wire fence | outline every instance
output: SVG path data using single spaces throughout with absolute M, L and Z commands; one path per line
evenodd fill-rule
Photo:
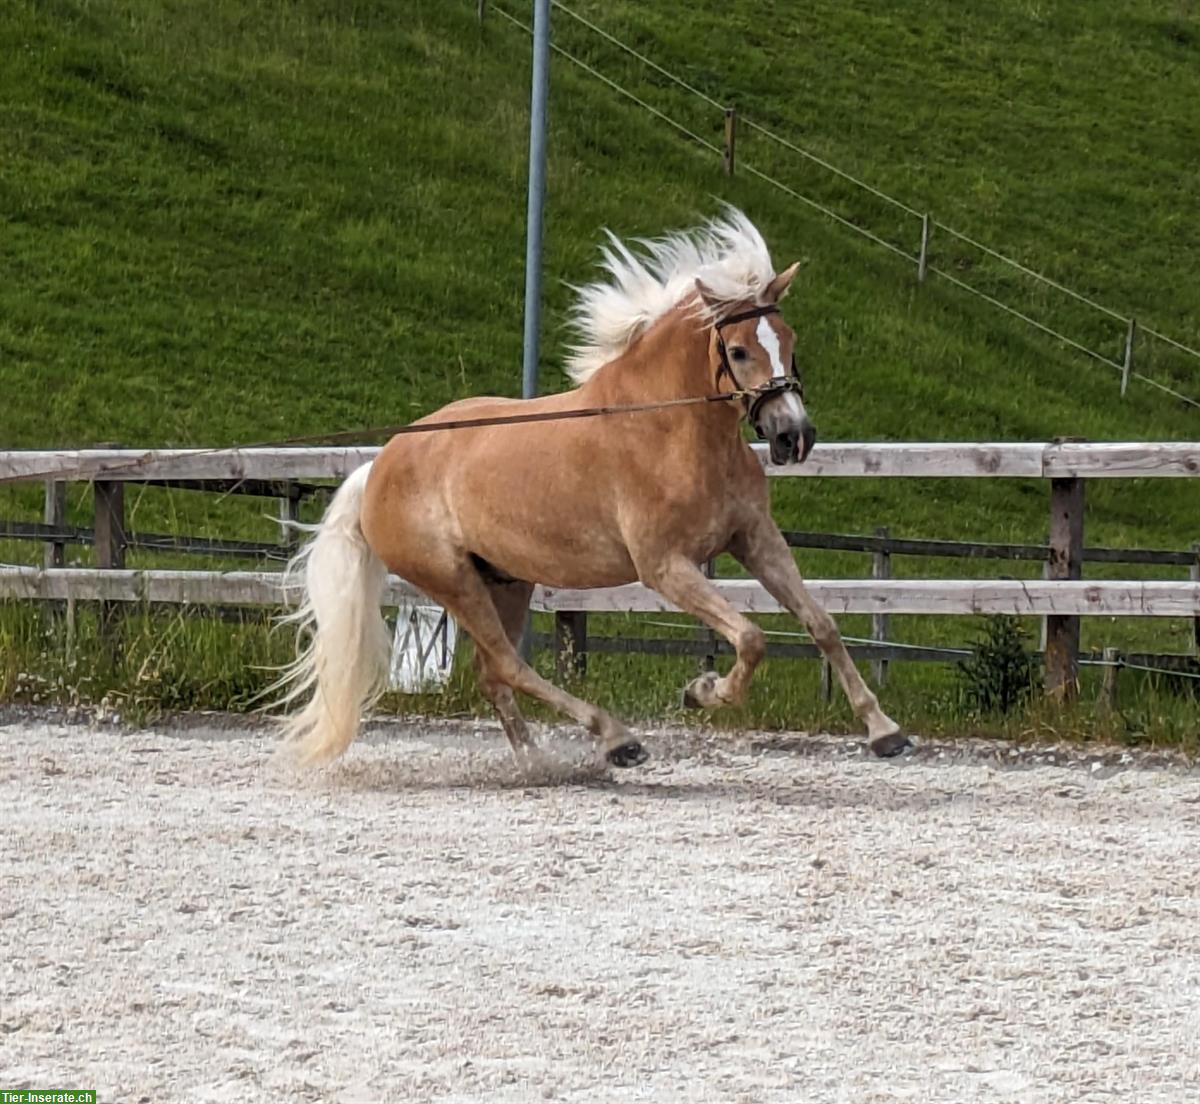
M 1136 339 L 1152 338 L 1199 362 L 1200 350 L 1135 320 L 1133 316 L 1107 306 L 903 202 L 739 112 L 734 122 L 813 164 L 864 193 L 921 222 L 920 252 L 908 250 L 741 158 L 736 167 L 811 208 L 832 221 L 917 266 L 920 280 L 927 272 L 1092 359 L 1120 373 L 1122 395 L 1132 379 L 1143 383 L 1190 407 L 1200 409 L 1200 401 L 1134 368 Z M 947 271 L 946 267 L 930 263 L 929 240 L 934 230 L 952 238 L 1028 278 L 1125 327 L 1124 357 L 1117 360 Z M 727 145 L 720 146 L 632 91 L 590 63 L 554 42 L 550 44 L 556 53 L 669 126 L 699 147 L 726 159 L 727 171 L 733 171 L 732 135 L 727 130 Z M 733 110 L 559 0 L 550 0 L 553 8 L 709 107 L 722 111 L 728 129 Z M 481 19 L 486 8 L 526 33 L 533 34 L 530 26 L 494 2 L 489 6 L 481 0 L 479 7 Z
M 877 647 L 884 643 L 890 652 L 914 651 L 927 655 L 935 653 L 949 661 L 971 658 L 978 654 L 976 649 L 933 644 L 919 644 L 902 642 L 890 639 L 884 642 L 872 637 L 861 637 L 840 633 L 840 638 L 845 644 Z M 1078 666 L 1102 669 L 1139 671 L 1145 673 L 1183 679 L 1200 680 L 1200 672 L 1182 669 L 1178 666 L 1169 667 L 1146 664 L 1117 654 L 1115 658 L 1098 658 L 1094 656 L 1080 656 L 1077 660 Z M 815 645 L 810 633 L 800 631 L 763 628 L 764 635 L 769 639 L 786 640 L 801 640 Z M 642 618 L 639 624 L 674 630 L 688 629 L 695 630 L 694 623 Z M 1194 662 L 1194 656 L 1171 656 L 1167 659 L 1181 659 Z

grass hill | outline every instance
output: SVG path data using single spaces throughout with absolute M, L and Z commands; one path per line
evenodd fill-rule
M 529 41 L 494 10 L 480 28 L 474 0 L 240 0 L 9 0 L 0 18 L 0 382 L 7 397 L 0 432 L 6 446 L 213 444 L 268 440 L 407 420 L 466 393 L 519 393 Z M 689 3 L 574 0 L 570 6 L 714 98 L 890 193 L 1080 291 L 1194 346 L 1200 343 L 1200 284 L 1192 277 L 1200 230 L 1192 209 L 1200 138 L 1200 22 L 1194 1 L 1007 0 L 980 7 L 944 0 Z M 558 55 L 553 58 L 542 385 L 558 389 L 568 287 L 589 278 L 602 228 L 646 236 L 700 221 L 724 198 L 744 208 L 764 231 L 778 263 L 808 260 L 787 307 L 808 367 L 811 404 L 824 439 L 1196 438 L 1197 411 L 1136 382 L 1122 401 L 1115 373 L 939 281 L 917 288 L 912 267 L 744 172 L 726 179 L 717 160 Z M 1045 488 L 997 481 L 896 484 L 857 481 L 776 489 L 779 519 L 795 527 L 864 531 L 887 523 L 897 535 L 1042 539 L 1047 525 Z M 1115 484 L 1091 488 L 1088 538 L 1097 543 L 1184 546 L 1196 537 L 1194 486 Z M 976 249 L 937 237 L 934 261 L 1115 358 L 1124 326 L 1009 276 Z M 719 142 L 721 115 L 555 9 L 555 41 L 708 139 Z M 787 151 L 743 130 L 738 156 L 912 251 L 918 228 Z M 1139 369 L 1200 398 L 1200 364 L 1151 344 L 1139 351 Z M 141 527 L 203 524 L 211 508 L 149 495 Z M 261 535 L 268 523 L 245 512 L 224 535 Z M 6 497 L 10 509 L 37 507 L 25 490 Z M 857 562 L 815 557 L 817 572 Z M 491 0 L 524 20 L 530 5 Z

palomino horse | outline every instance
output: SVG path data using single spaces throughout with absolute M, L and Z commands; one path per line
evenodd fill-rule
M 354 472 L 336 493 L 314 537 L 292 562 L 305 573 L 305 600 L 290 619 L 309 631 L 308 644 L 282 679 L 287 704 L 312 691 L 303 709 L 284 720 L 285 733 L 302 762 L 327 761 L 345 750 L 384 684 L 389 642 L 379 606 L 388 569 L 445 607 L 474 641 L 477 671 L 520 764 L 529 765 L 538 757 L 513 691 L 542 699 L 592 733 L 600 760 L 622 768 L 643 762 L 647 753 L 615 717 L 544 680 L 516 651 L 535 583 L 574 588 L 608 587 L 639 580 L 725 636 L 737 651 L 729 674 L 703 673 L 685 688 L 685 704 L 708 709 L 741 701 L 766 648 L 762 630 L 728 604 L 697 565 L 728 551 L 801 621 L 833 666 L 876 755 L 895 755 L 909 742 L 883 710 L 850 659 L 832 618 L 811 597 L 770 511 L 766 475 L 739 430 L 744 416 L 768 442 L 771 462 L 804 461 L 815 439 L 793 363 L 794 334 L 777 311 L 798 266 L 775 273 L 763 238 L 743 213 L 731 208 L 698 230 L 643 243 L 637 255 L 613 237 L 602 255 L 607 278 L 580 290 L 574 323 L 581 337 L 567 365 L 576 389 L 527 401 L 482 396 L 453 403 L 423 420 L 427 424 L 544 412 L 566 415 L 563 420 L 463 428 L 394 437 L 371 464 Z M 569 413 L 595 407 L 640 406 L 683 399 L 697 401 L 577 420 Z M 733 401 L 704 402 L 719 391 Z

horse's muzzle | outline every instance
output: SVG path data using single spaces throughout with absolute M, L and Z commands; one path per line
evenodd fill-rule
M 809 455 L 816 441 L 817 431 L 811 422 L 806 417 L 799 428 L 790 428 L 770 437 L 769 442 L 769 456 L 772 463 L 778 465 L 794 462 L 802 463 Z

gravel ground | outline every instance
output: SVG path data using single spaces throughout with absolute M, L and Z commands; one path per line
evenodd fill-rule
M 1200 774 L 1171 758 L 927 744 L 903 761 L 873 762 L 850 739 L 646 733 L 654 760 L 637 771 L 529 785 L 515 773 L 502 738 L 488 726 L 431 722 L 374 731 L 333 768 L 300 778 L 270 762 L 270 742 L 259 729 L 189 726 L 152 732 L 15 720 L 0 726 L 0 1087 L 97 1087 L 102 1102 L 389 1101 L 1111 1101 L 1192 1103 L 1200 1097 Z

